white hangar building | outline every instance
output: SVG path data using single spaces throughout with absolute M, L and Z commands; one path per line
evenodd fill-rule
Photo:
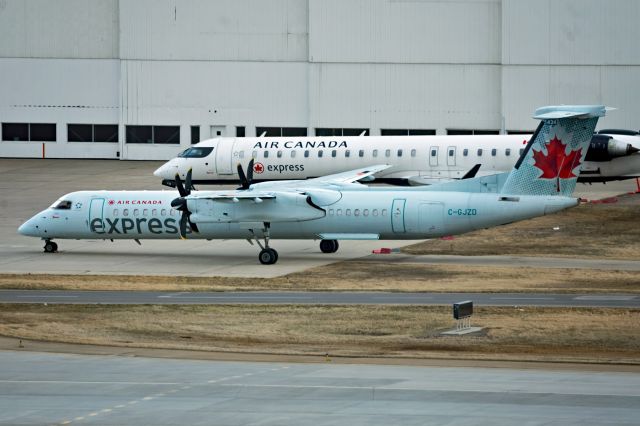
M 533 130 L 537 123 L 530 117 L 536 107 L 552 104 L 602 103 L 619 109 L 602 121 L 599 127 L 639 129 L 640 121 L 640 0 L 85 0 L 0 0 L 0 157 L 167 159 L 196 141 L 218 135 L 232 136 L 281 135 L 294 137 L 306 135 L 399 134 L 495 133 Z

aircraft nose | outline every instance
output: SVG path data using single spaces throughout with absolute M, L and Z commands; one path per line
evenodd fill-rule
M 24 223 L 18 228 L 18 232 L 22 235 L 36 237 L 40 236 L 39 226 L 35 217 L 33 217 Z
M 178 168 L 177 164 L 173 161 L 169 161 L 157 169 L 154 173 L 155 176 L 165 179 L 174 179 L 176 173 Z
M 165 177 L 165 172 L 166 164 L 160 167 L 153 172 L 154 176 L 162 178 Z

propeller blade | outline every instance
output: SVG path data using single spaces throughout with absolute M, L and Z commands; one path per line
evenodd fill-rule
M 179 228 L 180 232 L 180 236 L 182 239 L 186 239 L 186 225 L 188 220 L 188 216 L 187 213 L 183 213 L 180 220 L 180 224 Z
M 192 231 L 198 233 L 199 233 L 199 230 L 196 223 L 191 222 L 190 217 L 188 221 L 188 222 Z
M 250 186 L 253 180 L 253 175 L 254 171 L 253 166 L 254 168 L 254 158 L 252 158 L 248 164 L 247 175 L 247 183 L 248 183 L 247 187 Z
M 181 198 L 182 197 L 188 195 L 184 187 L 181 179 L 180 178 L 179 174 L 176 174 L 175 177 L 176 186 L 179 192 Z
M 241 185 L 241 189 L 247 189 L 248 187 L 248 182 L 247 177 L 246 177 L 241 164 L 239 163 L 238 162 L 237 169 Z
M 193 189 L 192 180 L 192 169 L 190 168 L 187 173 L 186 178 L 186 182 L 185 187 L 186 191 L 186 195 L 188 195 L 190 194 L 192 189 Z

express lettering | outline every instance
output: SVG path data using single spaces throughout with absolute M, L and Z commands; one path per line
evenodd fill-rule
M 99 234 L 142 234 L 148 232 L 154 234 L 178 234 L 178 229 L 175 218 L 167 218 L 163 221 L 157 218 L 138 218 L 134 219 L 126 218 L 104 219 L 96 218 L 90 221 L 90 231 Z M 187 226 L 187 233 L 192 232 Z
M 276 171 L 280 173 L 282 173 L 286 171 L 291 172 L 300 172 L 304 171 L 304 165 L 267 165 L 267 171 Z
M 299 142 L 291 141 L 287 141 L 283 143 L 283 147 L 288 149 L 303 148 L 347 148 L 348 146 L 347 141 L 297 141 Z M 264 142 L 260 141 L 255 143 L 253 149 L 278 149 L 280 142 L 274 141 L 266 141 Z

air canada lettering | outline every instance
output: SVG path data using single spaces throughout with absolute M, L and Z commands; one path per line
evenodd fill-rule
M 161 234 L 178 234 L 178 229 L 175 218 L 167 218 L 163 220 L 156 218 L 138 218 L 134 219 L 126 218 L 116 218 L 112 219 L 108 218 L 105 219 L 95 218 L 90 221 L 90 231 L 97 234 L 107 234 L 111 235 L 118 234 L 142 234 L 149 233 L 158 235 Z M 187 233 L 192 232 L 187 226 Z
M 299 142 L 291 141 L 287 141 L 282 143 L 282 147 L 287 149 L 302 148 L 348 148 L 348 145 L 346 141 L 297 141 Z M 260 141 L 255 143 L 253 149 L 276 149 L 280 148 L 280 142 L 276 141 L 266 141 L 264 142 Z
M 107 203 L 110 205 L 158 205 L 162 204 L 162 200 L 116 200 L 112 199 Z

